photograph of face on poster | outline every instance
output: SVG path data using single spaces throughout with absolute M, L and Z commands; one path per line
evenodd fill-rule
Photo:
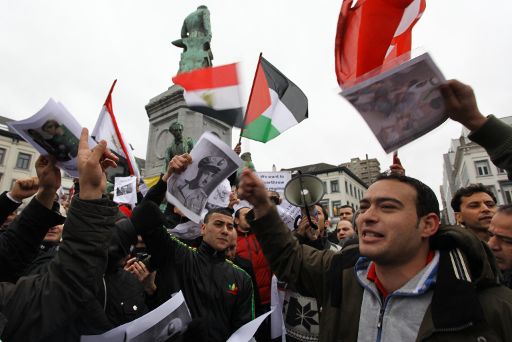
M 7 122 L 7 125 L 14 130 L 25 140 L 29 143 L 42 155 L 51 155 L 55 157 L 57 161 L 57 166 L 67 172 L 71 177 L 78 177 L 78 171 L 76 165 L 76 158 L 78 153 L 79 139 L 81 133 L 82 127 L 63 105 L 50 98 L 45 105 L 34 115 L 24 120 Z M 95 147 L 96 143 L 89 137 L 89 148 Z
M 48 154 L 53 155 L 58 161 L 65 162 L 77 157 L 79 139 L 73 135 L 65 125 L 53 119 L 49 119 L 42 125 L 40 129 L 27 129 L 26 131 L 29 136 L 38 144 L 48 152 Z
M 191 220 L 198 223 L 201 217 L 201 212 L 205 208 L 208 198 L 217 186 L 230 175 L 238 169 L 242 162 L 238 155 L 228 146 L 212 133 L 207 132 L 202 135 L 190 154 L 192 158 L 192 162 L 182 174 L 173 174 L 168 180 L 166 197 L 168 201 L 174 205 L 181 211 Z
M 442 74 L 428 54 L 423 54 L 417 57 L 383 73 L 368 79 L 351 88 L 344 90 L 342 94 L 358 111 L 364 119 L 386 152 L 391 152 L 425 134 L 441 124 L 448 118 L 444 111 L 444 103 L 438 87 L 446 80 Z

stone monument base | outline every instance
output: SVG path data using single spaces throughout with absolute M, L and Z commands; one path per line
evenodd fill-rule
M 203 132 L 210 131 L 217 133 L 221 140 L 225 142 L 230 147 L 232 143 L 232 127 L 222 122 L 191 110 L 186 105 L 183 95 L 183 88 L 173 85 L 169 89 L 157 96 L 151 99 L 145 107 L 150 123 L 148 135 L 148 141 L 144 177 L 150 177 L 159 175 L 164 168 L 164 155 L 166 148 L 172 144 L 174 138 L 168 129 L 173 122 L 178 121 L 183 124 L 183 137 L 191 137 L 196 143 Z

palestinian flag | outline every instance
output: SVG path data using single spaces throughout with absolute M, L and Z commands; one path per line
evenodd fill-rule
M 297 124 L 308 117 L 308 102 L 306 97 L 300 89 L 277 69 L 265 59 L 261 55 L 256 72 L 252 89 L 247 108 L 244 126 L 241 136 L 257 141 L 266 142 L 276 137 L 289 128 Z
M 226 123 L 229 125 L 241 128 L 243 121 L 243 115 L 239 91 L 239 84 L 237 72 L 237 63 L 214 67 L 210 67 L 187 72 L 181 73 L 172 78 L 173 83 L 184 88 L 184 97 L 188 107 L 192 110 L 206 115 Z

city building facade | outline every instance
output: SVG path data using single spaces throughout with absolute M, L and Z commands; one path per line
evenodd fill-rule
M 339 167 L 346 167 L 368 186 L 375 181 L 375 179 L 379 176 L 381 172 L 380 165 L 379 161 L 375 158 L 368 159 L 368 155 L 366 155 L 366 158 L 362 160 L 359 158 L 351 158 L 350 162 L 340 164 Z
M 330 219 L 334 222 L 337 222 L 339 208 L 344 205 L 350 205 L 355 210 L 359 210 L 359 203 L 367 189 L 367 185 L 362 180 L 346 167 L 322 163 L 309 165 L 285 169 L 282 171 L 296 171 L 300 170 L 303 174 L 310 174 L 318 177 L 323 183 L 325 195 L 320 202 L 328 211 Z
M 505 171 L 496 167 L 490 159 L 484 148 L 469 140 L 468 136 L 469 132 L 465 127 L 458 139 L 452 139 L 449 151 L 443 155 L 443 183 L 440 189 L 443 209 L 442 214 L 445 223 L 455 224 L 455 219 L 454 214 L 450 204 L 454 194 L 459 188 L 468 186 L 470 184 L 480 183 L 493 192 L 497 199 L 498 205 L 505 204 L 512 204 L 512 182 L 508 180 L 507 175 Z M 500 119 L 512 126 L 512 116 Z

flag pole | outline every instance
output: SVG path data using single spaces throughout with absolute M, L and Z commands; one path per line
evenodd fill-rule
M 115 79 L 112 85 L 104 105 L 107 109 L 107 111 L 110 117 L 116 134 L 118 139 L 121 146 L 122 151 L 124 152 L 128 167 L 130 175 L 135 175 L 134 168 L 130 160 L 128 152 L 127 147 L 123 139 L 117 124 L 113 109 L 112 100 L 111 96 L 115 85 L 117 83 L 117 79 Z
M 245 127 L 245 122 L 247 114 L 247 110 L 249 107 L 250 102 L 253 94 L 255 82 L 259 67 L 261 63 L 262 53 L 260 52 L 257 65 L 254 76 L 253 81 L 253 83 L 251 87 L 251 90 L 248 102 L 244 116 L 243 124 L 241 129 L 239 139 L 238 144 L 241 144 L 242 135 Z

